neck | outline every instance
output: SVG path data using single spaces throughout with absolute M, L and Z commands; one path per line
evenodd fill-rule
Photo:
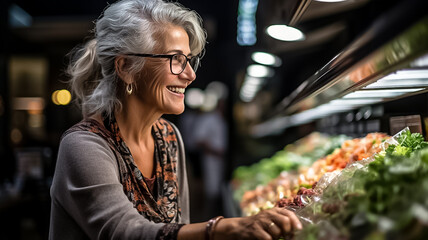
M 122 110 L 115 113 L 116 119 L 120 129 L 121 134 L 125 141 L 129 143 L 147 143 L 152 140 L 151 130 L 153 125 L 162 115 L 154 109 L 142 104 L 134 97 L 130 96 L 127 100 L 123 102 Z

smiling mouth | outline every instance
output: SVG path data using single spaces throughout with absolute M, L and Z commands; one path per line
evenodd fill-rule
M 179 87 L 168 86 L 167 89 L 175 93 L 184 94 L 185 92 L 185 88 Z

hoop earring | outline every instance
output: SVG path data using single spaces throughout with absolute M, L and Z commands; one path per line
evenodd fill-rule
M 126 89 L 127 94 L 130 95 L 132 94 L 133 90 L 132 84 L 127 84 Z

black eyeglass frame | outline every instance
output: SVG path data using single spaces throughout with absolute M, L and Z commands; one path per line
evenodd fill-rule
M 170 60 L 170 70 L 172 74 L 177 75 L 181 74 L 185 69 L 187 65 L 187 63 L 190 63 L 190 65 L 192 68 L 194 72 L 196 72 L 199 66 L 200 62 L 200 57 L 198 56 L 194 56 L 190 58 L 185 55 L 181 53 L 171 54 L 147 54 L 133 53 L 129 53 L 124 55 L 133 56 L 143 57 L 160 58 L 169 58 Z M 174 56 L 178 56 L 176 55 L 181 55 L 185 57 L 186 58 L 186 62 L 179 73 L 174 73 L 172 69 L 172 60 Z M 191 60 L 194 58 L 198 59 L 194 67 L 193 65 L 192 67 Z

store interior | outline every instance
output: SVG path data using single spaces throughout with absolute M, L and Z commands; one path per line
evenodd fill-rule
M 205 221 L 214 216 L 232 217 L 255 214 L 262 209 L 291 202 L 282 201 L 285 187 L 277 182 L 294 186 L 290 196 L 297 196 L 296 189 L 290 179 L 299 179 L 308 189 L 316 189 L 314 183 L 324 182 L 321 172 L 309 174 L 317 160 L 328 158 L 337 148 L 344 151 L 343 142 L 359 149 L 370 139 L 370 149 L 355 158 L 355 162 L 375 157 L 385 146 L 387 139 L 402 139 L 406 126 L 411 133 L 418 133 L 427 141 L 428 126 L 428 2 L 426 0 L 178 0 L 178 2 L 200 14 L 207 33 L 206 51 L 195 81 L 186 89 L 186 110 L 182 115 L 163 116 L 177 125 L 182 133 L 187 151 L 187 168 L 191 193 L 191 222 Z M 94 22 L 107 4 L 115 1 L 91 0 L 5 0 L 0 2 L 0 239 L 47 239 L 49 230 L 50 195 L 48 195 L 62 133 L 83 118 L 69 91 L 65 71 L 69 59 L 67 54 L 75 47 L 91 38 Z M 225 143 L 221 168 L 212 176 L 216 181 L 210 182 L 204 169 L 204 153 L 196 147 L 194 134 L 196 122 L 217 111 L 221 112 L 226 132 L 221 141 Z M 428 236 L 428 207 L 426 202 L 420 210 L 426 214 L 419 218 L 420 229 L 408 239 L 423 239 Z M 335 169 L 349 169 L 353 162 L 340 162 Z

